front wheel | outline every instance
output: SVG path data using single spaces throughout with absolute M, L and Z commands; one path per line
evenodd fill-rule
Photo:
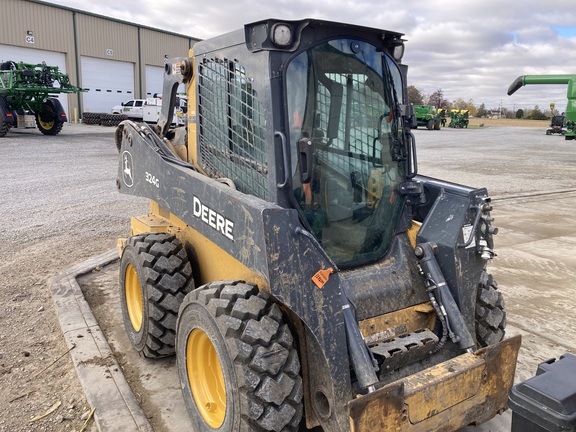
M 259 291 L 255 285 L 238 281 L 228 282 L 215 282 L 201 287 L 186 296 L 178 315 L 176 348 L 178 369 L 184 399 L 193 424 L 193 430 L 197 432 L 219 431 L 224 432 L 296 431 L 302 417 L 302 400 L 303 392 L 298 354 L 293 345 L 293 337 L 278 306 L 270 301 L 267 293 Z
M 42 111 L 36 114 L 35 118 L 37 127 L 43 135 L 57 135 L 62 130 L 63 122 L 58 117 L 58 112 L 61 111 L 61 106 L 59 100 L 49 99 L 43 104 Z
M 476 309 L 475 315 L 476 321 L 476 335 L 478 346 L 485 347 L 500 342 L 505 335 L 506 319 L 505 305 L 502 293 L 498 291 L 498 285 L 492 276 L 488 272 L 483 272 L 478 287 Z

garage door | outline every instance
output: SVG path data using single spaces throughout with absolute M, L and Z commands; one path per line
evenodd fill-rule
M 0 62 L 9 61 L 22 62 L 34 64 L 39 64 L 44 62 L 49 66 L 57 66 L 62 73 L 66 73 L 65 53 L 46 51 L 14 46 L 0 44 Z M 68 98 L 66 94 L 60 94 L 58 97 L 70 119 L 70 113 L 68 113 Z
M 152 98 L 156 94 L 162 94 L 163 90 L 164 68 L 156 66 L 146 65 L 146 98 Z M 186 89 L 184 84 L 180 84 L 178 88 L 177 93 L 185 93 Z
M 145 71 L 146 75 L 146 98 L 152 98 L 156 94 L 161 94 L 162 92 L 163 82 L 164 68 L 156 66 L 146 65 Z
M 92 112 L 111 112 L 112 107 L 126 101 L 134 98 L 134 63 L 118 61 L 81 56 L 82 87 L 88 89 L 88 92 L 82 94 L 83 98 L 82 110 Z

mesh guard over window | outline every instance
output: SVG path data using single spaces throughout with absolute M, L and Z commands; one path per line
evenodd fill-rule
M 258 100 L 258 96 L 246 74 L 244 67 L 232 61 L 216 59 L 205 59 L 199 68 L 199 122 L 200 130 L 199 151 L 201 167 L 212 177 L 217 178 L 221 177 L 230 178 L 241 192 L 254 195 L 269 201 L 267 158 L 265 150 L 265 125 L 266 117 L 263 106 Z

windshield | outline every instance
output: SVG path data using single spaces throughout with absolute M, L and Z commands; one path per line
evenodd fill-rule
M 286 91 L 290 126 L 289 137 L 292 153 L 292 191 L 299 211 L 304 222 L 336 264 L 342 267 L 350 267 L 382 257 L 389 247 L 403 204 L 403 198 L 395 194 L 395 187 L 404 179 L 404 168 L 401 124 L 397 107 L 401 100 L 401 75 L 395 63 L 380 50 L 367 42 L 339 38 L 311 48 L 295 57 L 286 68 Z

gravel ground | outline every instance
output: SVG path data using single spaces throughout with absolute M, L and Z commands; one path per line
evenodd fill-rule
M 66 124 L 59 136 L 43 136 L 37 129 L 11 130 L 6 137 L 0 139 L 0 218 L 3 222 L 0 228 L 0 364 L 0 431 L 63 431 L 80 430 L 84 422 L 83 417 L 89 409 L 71 361 L 55 313 L 47 283 L 51 275 L 115 247 L 116 238 L 127 235 L 130 215 L 147 212 L 148 201 L 119 194 L 115 186 L 118 155 L 114 143 L 114 128 Z M 32 418 L 43 414 L 57 403 L 61 404 L 53 413 L 40 420 L 29 422 Z
M 47 283 L 51 275 L 114 248 L 118 237 L 127 237 L 130 216 L 145 213 L 148 208 L 147 200 L 119 194 L 115 186 L 118 157 L 113 138 L 114 128 L 66 124 L 60 136 L 47 137 L 34 130 L 14 130 L 0 140 L 0 216 L 4 222 L 0 230 L 0 353 L 0 431 L 64 431 L 79 430 L 89 409 L 72 364 L 54 310 Z M 574 276 L 576 244 L 571 228 L 573 211 L 576 201 L 576 143 L 557 136 L 545 136 L 542 128 L 494 127 L 479 129 L 444 129 L 440 131 L 415 130 L 421 174 L 479 187 L 486 187 L 495 199 L 496 226 L 500 214 L 507 220 L 496 240 L 498 256 L 491 268 L 507 298 L 511 332 L 524 334 L 524 347 L 521 353 L 520 378 L 525 379 L 533 373 L 536 363 L 573 349 L 572 341 L 576 340 L 576 318 L 572 317 Z M 30 423 L 31 418 L 42 414 L 59 402 L 59 406 L 45 418 Z M 92 422 L 87 431 L 96 431 Z

